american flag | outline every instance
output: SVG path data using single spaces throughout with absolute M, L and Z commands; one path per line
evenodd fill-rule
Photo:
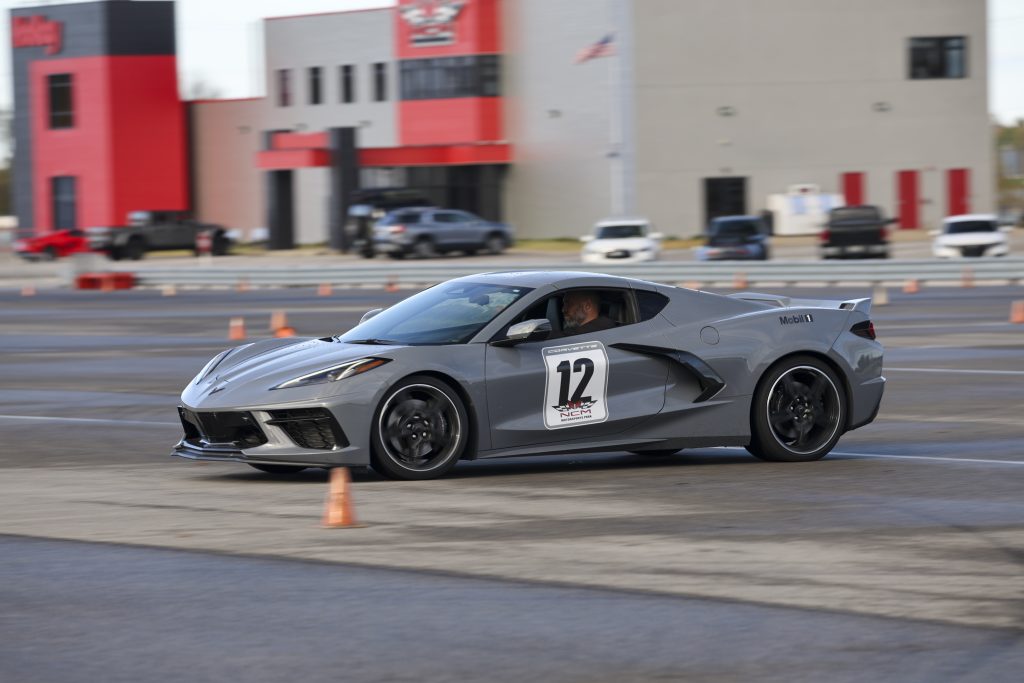
M 615 50 L 613 42 L 614 37 L 613 34 L 609 33 L 596 42 L 586 47 L 578 52 L 575 59 L 575 64 L 581 64 L 590 60 L 602 57 L 611 56 L 615 54 Z

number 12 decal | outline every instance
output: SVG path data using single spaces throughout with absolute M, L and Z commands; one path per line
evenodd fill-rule
M 556 347 L 542 348 L 547 376 L 544 401 L 544 420 L 546 429 L 554 429 L 602 422 L 608 419 L 607 401 L 608 359 L 604 346 L 599 342 L 583 342 Z

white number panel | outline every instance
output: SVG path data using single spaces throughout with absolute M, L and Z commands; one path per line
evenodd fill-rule
M 542 348 L 546 372 L 546 383 L 544 401 L 544 422 L 547 429 L 556 429 L 603 422 L 608 419 L 607 396 L 608 372 L 608 358 L 604 345 L 599 342 L 581 342 L 554 347 Z

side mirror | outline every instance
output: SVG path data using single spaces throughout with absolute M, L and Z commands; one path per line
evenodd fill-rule
M 547 318 L 541 319 L 533 319 L 525 321 L 512 325 L 508 330 L 505 338 L 492 343 L 496 346 L 512 346 L 523 342 L 539 340 L 547 338 L 551 331 L 551 323 Z
M 579 241 L 584 243 L 592 241 L 594 239 L 593 235 L 584 235 L 579 238 Z
M 359 324 L 361 324 L 381 313 L 385 308 L 376 308 L 368 311 L 360 318 Z

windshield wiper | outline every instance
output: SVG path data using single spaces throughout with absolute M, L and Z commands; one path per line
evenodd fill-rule
M 339 338 L 343 343 L 354 344 L 383 345 L 400 345 L 403 343 L 398 341 L 385 339 L 371 338 L 356 340 L 343 340 Z

